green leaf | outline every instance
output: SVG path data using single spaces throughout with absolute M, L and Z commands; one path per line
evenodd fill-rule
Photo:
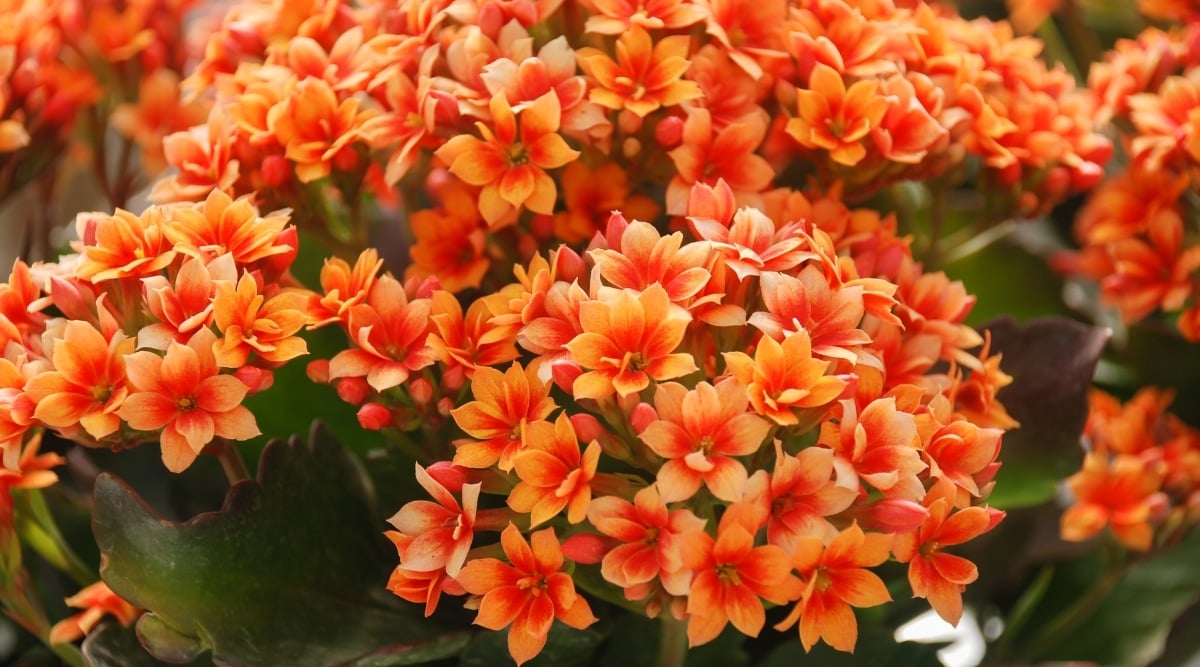
M 272 441 L 262 453 L 257 480 L 233 485 L 221 510 L 178 523 L 161 518 L 118 478 L 105 474 L 96 480 L 93 528 L 102 556 L 102 579 L 123 598 L 151 613 L 139 628 L 147 649 L 158 657 L 179 659 L 201 647 L 210 650 L 217 664 L 277 664 L 334 665 L 362 661 L 377 665 L 411 664 L 446 657 L 461 650 L 467 635 L 423 620 L 416 608 L 399 602 L 383 590 L 390 564 L 386 542 L 372 521 L 373 492 L 358 465 L 324 427 L 315 426 L 308 443 Z
M 1056 484 L 1079 468 L 1083 454 L 1080 438 L 1088 412 L 1088 396 L 1096 364 L 1108 340 L 1108 332 L 1066 318 L 1054 316 L 1035 319 L 1019 325 L 1010 316 L 996 319 L 980 327 L 992 333 L 992 353 L 1003 354 L 1000 368 L 1013 377 L 1013 382 L 999 391 L 997 396 L 1020 427 L 1005 433 L 1000 459 L 1002 463 L 989 503 L 1006 510 L 1036 505 L 1054 498 Z
M 82 643 L 82 653 L 85 667 L 162 667 L 173 663 L 164 662 L 152 656 L 142 647 L 133 629 L 125 628 L 114 622 L 105 622 L 93 630 Z M 205 658 L 192 663 L 193 667 L 203 667 L 213 664 Z
M 860 634 L 853 654 L 836 651 L 823 643 L 819 643 L 809 652 L 805 652 L 799 640 L 782 645 L 760 662 L 757 667 L 794 667 L 798 665 L 818 665 L 822 667 L 856 667 L 868 665 L 878 667 L 893 665 L 899 667 L 942 667 L 936 652 L 945 646 L 939 643 L 897 642 L 889 629 L 875 625 L 860 626 Z
M 653 619 L 634 613 L 623 613 L 616 622 L 616 627 L 600 653 L 598 667 L 656 667 L 659 663 L 660 642 L 663 631 L 663 621 L 662 617 Z M 752 640 L 730 625 L 712 642 L 687 650 L 686 667 L 743 667 L 750 664 L 750 658 L 743 647 L 745 643 Z
M 1196 567 L 1200 560 L 1200 531 L 1193 531 L 1185 541 L 1132 567 L 1120 582 L 1068 636 L 1058 639 L 1045 656 L 1025 656 L 1030 658 L 1093 661 L 1101 665 L 1124 666 L 1149 664 L 1162 653 L 1173 622 L 1200 599 L 1200 577 L 1196 576 Z

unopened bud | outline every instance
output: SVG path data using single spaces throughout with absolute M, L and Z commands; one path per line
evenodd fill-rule
M 392 412 L 386 407 L 377 403 L 366 403 L 358 410 L 357 415 L 360 426 L 368 430 L 378 431 L 391 425 L 392 421 Z
M 372 392 L 371 387 L 363 377 L 345 377 L 337 381 L 336 388 L 338 396 L 346 403 L 357 406 L 362 404 Z

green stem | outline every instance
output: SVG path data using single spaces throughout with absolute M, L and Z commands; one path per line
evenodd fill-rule
M 251 479 L 248 469 L 235 444 L 230 441 L 222 439 L 219 442 L 219 450 L 216 455 L 228 480 L 231 485 L 237 482 Z
M 77 584 L 82 587 L 93 583 L 97 578 L 97 572 L 87 565 L 70 547 L 61 533 L 45 500 L 44 494 L 38 489 L 15 489 L 12 494 L 18 533 L 23 543 L 31 548 L 57 569 L 66 573 Z
M 944 228 L 947 200 L 945 188 L 935 182 L 930 190 L 931 197 L 928 236 L 925 252 L 923 259 L 926 266 L 931 270 L 936 269 L 941 261 L 941 237 Z
M 688 652 L 687 622 L 674 618 L 669 609 L 664 609 L 661 615 L 662 629 L 659 646 L 658 661 L 658 667 L 683 667 L 686 663 Z
M 1004 624 L 1003 633 L 998 639 L 993 647 L 996 662 L 1006 662 L 1010 660 L 1010 653 L 1013 642 L 1019 636 L 1026 626 L 1034 613 L 1044 599 L 1049 587 L 1055 568 L 1051 563 L 1042 567 L 1032 584 L 1028 586 L 1011 610 Z
M 66 664 L 72 667 L 84 667 L 84 662 L 79 647 L 71 643 L 62 643 L 58 644 L 50 645 L 51 650 Z

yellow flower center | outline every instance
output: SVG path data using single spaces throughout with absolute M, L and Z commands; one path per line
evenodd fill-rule
M 189 411 L 195 409 L 196 405 L 196 400 L 192 397 L 182 397 L 177 400 L 177 406 L 180 411 Z

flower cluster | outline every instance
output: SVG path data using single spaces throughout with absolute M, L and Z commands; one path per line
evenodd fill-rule
M 1196 525 L 1200 503 L 1200 432 L 1168 413 L 1167 408 L 1174 398 L 1171 392 L 1147 388 L 1140 391 L 1126 404 L 1098 390 L 1094 390 L 1085 435 L 1089 448 L 1081 470 L 1067 481 L 1074 502 L 1062 516 L 1062 536 L 1075 542 L 1089 539 L 1108 527 L 1121 544 L 1132 550 L 1145 551 L 1171 542 Z
M 1009 380 L 990 357 L 970 354 L 982 339 L 962 322 L 973 302 L 960 284 L 921 269 L 888 219 L 847 208 L 833 199 L 795 195 L 775 219 L 754 208 L 735 208 L 733 190 L 721 182 L 691 191 L 687 232 L 662 233 L 651 224 L 614 214 L 583 256 L 564 246 L 517 269 L 518 282 L 473 301 L 465 316 L 447 292 L 411 293 L 364 255 L 355 266 L 327 264 L 326 294 L 309 302 L 314 321 L 340 309 L 352 348 L 309 371 L 337 383 L 340 395 L 362 401 L 362 422 L 390 428 L 432 423 L 447 412 L 461 433 L 450 458 L 416 470 L 431 498 L 407 503 L 392 520 L 400 562 L 388 587 L 432 612 L 443 594 L 481 596 L 478 623 L 494 630 L 510 626 L 509 649 L 519 662 L 537 655 L 553 617 L 580 628 L 593 617 L 569 578 L 555 578 L 567 555 L 580 567 L 598 564 L 601 579 L 649 616 L 667 612 L 687 621 L 691 645 L 709 642 L 728 624 L 756 636 L 765 624 L 764 602 L 795 607 L 780 629 L 797 624 L 806 649 L 821 639 L 841 650 L 853 650 L 856 634 L 850 608 L 879 605 L 892 599 L 873 568 L 891 559 L 908 564 L 911 590 L 953 623 L 962 615 L 961 591 L 977 576 L 973 563 L 943 551 L 988 531 L 1003 514 L 986 506 L 1003 430 L 1015 424 L 993 397 Z M 480 533 L 502 530 L 508 565 L 496 560 Z M 472 400 L 450 408 L 467 377 Z M 516 527 L 535 529 L 531 548 Z
M 1169 29 L 1149 28 L 1133 39 L 1119 41 L 1103 62 L 1094 64 L 1089 77 L 1102 119 L 1112 119 L 1121 136 L 1130 161 L 1126 169 L 1101 184 L 1089 198 L 1073 227 L 1080 250 L 1062 254 L 1054 260 L 1060 269 L 1099 282 L 1103 301 L 1116 308 L 1124 322 L 1134 323 L 1159 312 L 1175 317 L 1176 326 L 1188 340 L 1200 340 L 1200 307 L 1196 298 L 1196 272 L 1200 267 L 1200 251 L 1189 238 L 1189 221 L 1195 214 L 1194 194 L 1200 181 L 1200 62 L 1194 47 L 1200 28 L 1193 14 L 1180 8 L 1177 17 L 1190 16 L 1193 21 Z M 1161 6 L 1185 3 L 1147 3 Z
M 254 417 L 241 403 L 247 395 L 270 387 L 274 368 L 306 352 L 306 343 L 296 335 L 305 323 L 306 294 L 278 286 L 296 252 L 295 233 L 285 212 L 262 216 L 251 202 L 214 191 L 199 204 L 150 207 L 140 215 L 118 209 L 114 215 L 82 213 L 78 218 L 76 252 L 56 262 L 29 266 L 19 260 L 0 290 L 0 436 L 7 469 L 21 470 L 22 441 L 44 427 L 86 446 L 118 449 L 158 439 L 165 466 L 174 472 L 183 471 L 214 439 L 243 440 L 259 435 Z

